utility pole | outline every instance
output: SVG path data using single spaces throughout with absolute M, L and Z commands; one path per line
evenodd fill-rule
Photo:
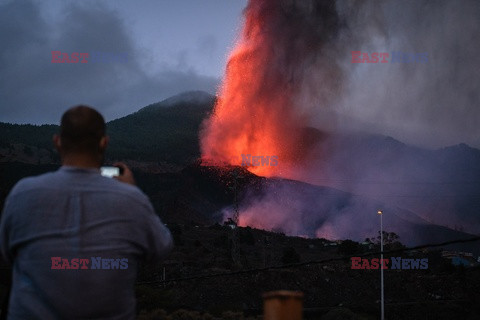
M 382 210 L 378 210 L 377 212 L 380 216 L 380 232 L 381 240 L 380 238 L 381 250 L 381 258 L 380 262 L 381 268 L 380 266 L 381 274 L 381 320 L 384 320 L 384 285 L 383 264 L 384 263 L 383 256 L 383 212 Z
M 234 206 L 234 211 L 233 220 L 236 225 L 238 225 L 239 219 L 239 211 L 237 195 L 238 181 L 236 180 L 244 177 L 239 173 L 238 167 L 237 169 L 236 167 L 232 173 L 233 179 L 234 186 L 233 184 L 234 198 L 234 202 L 233 200 Z
M 239 210 L 237 194 L 238 184 L 237 180 L 244 177 L 239 173 L 239 168 L 235 168 L 231 174 L 233 178 L 233 186 L 230 188 L 233 189 L 234 195 L 233 206 L 234 204 L 234 211 L 232 220 L 234 224 L 232 231 L 232 238 L 231 236 L 232 244 L 231 256 L 234 264 L 236 266 L 240 265 L 239 256 L 238 240 L 237 229 L 239 221 Z
M 163 268 L 163 279 L 164 289 L 166 286 L 166 281 L 165 283 L 166 279 L 166 274 L 165 265 Z
M 264 236 L 263 247 L 263 257 L 264 267 L 267 267 L 267 262 L 268 264 L 267 257 L 267 253 L 269 248 L 267 248 L 269 245 L 269 236 Z

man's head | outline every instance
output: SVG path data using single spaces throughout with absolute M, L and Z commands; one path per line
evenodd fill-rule
M 80 105 L 71 108 L 64 113 L 61 120 L 60 134 L 54 136 L 54 142 L 57 149 L 62 157 L 63 162 L 71 162 L 63 164 L 79 165 L 92 166 L 90 165 L 100 166 L 103 160 L 103 155 L 107 145 L 108 139 L 105 133 L 106 127 L 103 116 L 99 112 L 92 108 L 84 105 Z

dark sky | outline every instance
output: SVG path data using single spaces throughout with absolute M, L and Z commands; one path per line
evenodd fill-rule
M 151 103 L 157 102 L 183 91 L 192 90 L 203 90 L 214 94 L 222 76 L 229 49 L 234 43 L 246 1 L 202 0 L 187 0 L 129 1 L 125 0 L 103 1 L 24 0 L 20 1 L 0 0 L 0 121 L 16 123 L 57 123 L 62 112 L 70 106 L 81 103 L 93 105 L 109 120 L 129 114 Z M 79 52 L 95 52 L 118 53 L 127 55 L 126 62 L 94 63 L 51 63 L 53 50 L 70 53 Z
M 65 108 L 81 103 L 93 105 L 110 120 L 132 113 L 143 107 L 187 90 L 202 90 L 214 94 L 222 78 L 228 54 L 241 27 L 243 10 L 248 0 L 81 0 L 0 0 L 0 121 L 16 123 L 57 123 Z M 336 125 L 386 134 L 408 143 L 435 148 L 464 142 L 480 148 L 480 0 L 369 0 L 361 1 L 339 0 L 337 4 L 343 27 L 335 47 L 328 51 L 344 71 L 343 92 L 331 106 L 320 106 L 312 101 L 317 118 L 312 117 L 312 125 L 321 128 L 329 119 L 322 110 L 341 115 Z M 351 52 L 356 50 L 367 52 L 383 52 L 428 53 L 428 62 L 424 64 L 351 64 Z M 78 52 L 103 52 L 128 54 L 126 63 L 51 63 L 53 50 L 69 53 Z M 309 84 L 312 89 L 322 86 L 322 81 Z M 294 0 L 280 0 L 287 8 Z

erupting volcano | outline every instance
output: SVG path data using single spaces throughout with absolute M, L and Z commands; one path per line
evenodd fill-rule
M 466 216 L 464 209 L 439 215 L 439 207 L 465 208 L 464 199 L 446 204 L 459 187 L 449 190 L 436 181 L 447 181 L 464 174 L 456 168 L 467 167 L 465 178 L 478 171 L 473 157 L 468 158 L 468 166 L 448 165 L 437 161 L 437 153 L 412 148 L 392 138 L 378 135 L 381 125 L 388 125 L 392 117 L 408 112 L 414 117 L 420 114 L 408 110 L 427 110 L 432 101 L 436 101 L 439 92 L 430 80 L 438 75 L 428 76 L 430 68 L 419 66 L 352 64 L 349 57 L 352 50 L 379 52 L 396 51 L 403 32 L 409 33 L 398 20 L 384 18 L 384 10 L 393 10 L 393 5 L 376 8 L 377 4 L 363 1 L 297 0 L 250 0 L 244 12 L 244 24 L 227 64 L 226 72 L 212 115 L 203 122 L 200 137 L 202 164 L 246 166 L 250 172 L 263 177 L 278 177 L 287 179 L 260 179 L 261 184 L 245 185 L 232 205 L 225 206 L 219 211 L 224 220 L 239 213 L 239 225 L 274 230 L 281 230 L 287 234 L 334 238 L 348 237 L 359 240 L 376 233 L 378 207 L 389 211 L 386 228 L 413 242 L 444 238 L 455 235 L 454 230 L 443 230 L 439 227 L 437 237 L 423 238 L 433 215 L 447 225 L 463 223 Z M 418 91 L 409 96 L 412 79 L 417 79 Z M 421 34 L 432 37 L 426 28 L 418 37 L 419 43 L 430 43 L 421 39 Z M 226 166 L 219 171 L 226 172 L 232 169 Z M 439 194 L 446 194 L 441 201 L 436 198 Z M 457 71 L 451 65 L 452 75 Z
M 201 136 L 202 159 L 219 163 L 242 165 L 242 156 L 278 158 L 278 166 L 266 161 L 252 162 L 248 169 L 257 175 L 270 176 L 293 177 L 296 169 L 301 167 L 313 145 L 318 141 L 319 131 L 309 128 L 312 110 L 320 108 L 329 101 L 332 94 L 340 89 L 341 71 L 333 59 L 329 59 L 327 46 L 337 33 L 339 23 L 334 2 L 329 1 L 295 0 L 251 0 L 245 10 L 245 20 L 242 32 L 227 64 L 226 73 L 213 114 L 204 124 Z

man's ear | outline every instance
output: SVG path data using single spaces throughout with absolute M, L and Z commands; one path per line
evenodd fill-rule
M 109 136 L 103 136 L 100 141 L 100 144 L 99 145 L 101 150 L 105 150 L 106 149 L 109 142 Z
M 59 135 L 58 134 L 54 134 L 53 137 L 53 142 L 55 147 L 59 152 L 61 149 L 61 139 Z

